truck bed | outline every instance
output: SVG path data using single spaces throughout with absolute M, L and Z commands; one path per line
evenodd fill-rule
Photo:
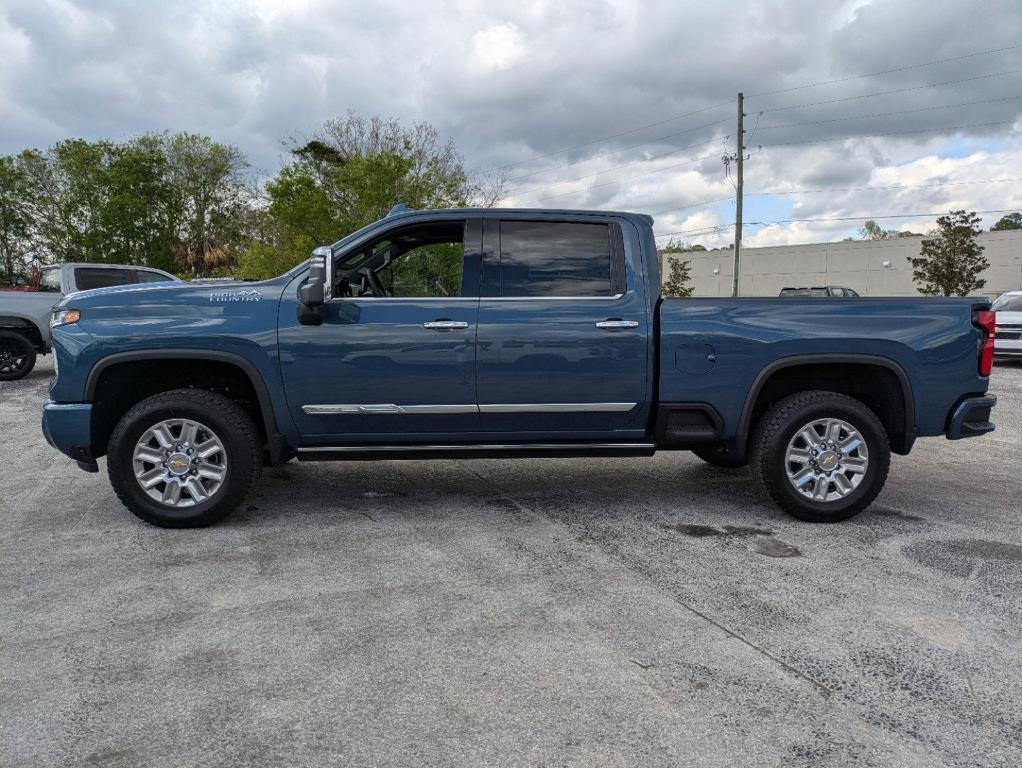
M 915 436 L 944 434 L 948 414 L 963 394 L 984 393 L 988 380 L 977 372 L 977 351 L 984 334 L 972 324 L 972 311 L 987 305 L 983 298 L 808 298 L 664 299 L 658 309 L 661 346 L 659 354 L 659 402 L 712 404 L 720 419 L 721 438 L 741 438 L 750 416 L 749 405 L 768 376 L 784 367 L 810 363 L 831 364 L 837 374 L 870 365 L 887 368 L 904 386 L 914 433 L 904 436 L 909 448 Z

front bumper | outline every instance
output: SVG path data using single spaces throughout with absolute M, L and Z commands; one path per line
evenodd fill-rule
M 950 416 L 946 433 L 948 439 L 954 440 L 977 436 L 994 431 L 995 426 L 990 420 L 990 411 L 996 405 L 997 399 L 995 395 L 985 395 L 965 398 L 955 407 Z
M 96 463 L 91 451 L 91 433 L 92 403 L 56 403 L 51 401 L 44 405 L 42 416 L 42 429 L 44 437 L 50 445 L 78 462 L 81 467 L 89 471 L 97 471 Z

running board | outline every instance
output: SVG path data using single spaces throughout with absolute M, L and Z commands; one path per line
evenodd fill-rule
M 305 447 L 296 449 L 299 461 L 424 459 L 448 458 L 469 459 L 546 457 L 551 458 L 567 458 L 597 456 L 653 456 L 656 447 L 651 443 L 536 443 L 532 444 L 424 445 L 376 445 Z

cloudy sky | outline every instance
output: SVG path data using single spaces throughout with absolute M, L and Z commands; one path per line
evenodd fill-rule
M 745 243 L 755 245 L 840 239 L 874 215 L 888 228 L 924 231 L 933 226 L 933 216 L 892 218 L 897 214 L 1022 208 L 1022 3 L 1017 0 L 849 0 L 760 0 L 756 2 L 627 2 L 620 0 L 407 1 L 377 0 L 0 0 L 0 154 L 76 136 L 118 138 L 162 130 L 201 132 L 242 147 L 258 170 L 271 175 L 281 164 L 284 138 L 307 135 L 328 118 L 349 112 L 431 122 L 454 141 L 471 169 L 497 171 L 508 177 L 507 205 L 625 209 L 655 213 L 657 233 L 716 246 L 730 242 L 735 193 L 720 157 L 734 151 L 736 92 L 746 93 L 747 135 Z M 1000 214 L 983 216 L 988 227 Z

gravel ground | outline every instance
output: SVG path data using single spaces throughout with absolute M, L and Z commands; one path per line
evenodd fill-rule
M 1022 762 L 1022 367 L 998 367 L 991 389 L 1001 397 L 995 434 L 964 442 L 920 440 L 912 457 L 895 457 L 887 487 L 871 510 L 844 525 L 814 526 L 788 519 L 750 490 L 747 474 L 712 469 L 688 454 L 662 454 L 652 459 L 397 462 L 291 465 L 266 471 L 240 513 L 213 530 L 169 531 L 146 526 L 120 507 L 103 475 L 88 475 L 45 445 L 37 424 L 52 368 L 45 360 L 28 380 L 0 385 L 0 762 L 5 766 L 545 765 L 550 766 L 1009 766 Z

